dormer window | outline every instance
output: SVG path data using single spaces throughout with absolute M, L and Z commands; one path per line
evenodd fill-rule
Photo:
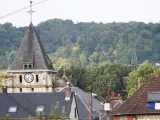
M 17 110 L 17 106 L 11 106 L 10 108 L 9 106 L 8 112 L 11 113 L 15 113 Z
M 24 65 L 24 69 L 27 69 L 27 65 Z
M 44 106 L 42 105 L 36 107 L 36 112 L 39 112 L 37 113 L 42 112 L 44 111 Z
M 31 64 L 28 65 L 30 70 L 31 69 L 33 68 Z
M 23 69 L 33 69 L 33 64 L 24 64 L 23 67 Z

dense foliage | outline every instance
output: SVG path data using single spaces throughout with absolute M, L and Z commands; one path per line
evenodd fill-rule
M 151 62 L 158 62 L 160 57 L 160 46 L 159 48 L 160 40 L 160 24 L 156 23 L 156 24 L 151 23 L 147 24 L 140 22 L 118 23 L 106 23 L 108 24 L 90 22 L 92 23 L 78 23 L 74 24 L 71 20 L 67 20 L 53 19 L 54 20 L 49 20 L 45 22 L 40 23 L 36 28 L 38 33 L 45 48 L 47 52 L 53 60 L 55 67 L 64 66 L 62 65 L 69 66 L 72 64 L 78 64 L 82 66 L 90 66 L 90 67 L 98 65 L 103 65 L 110 61 L 116 61 L 120 63 L 127 64 L 135 63 L 136 58 L 133 58 L 137 56 L 139 64 L 147 59 Z M 12 62 L 14 58 L 15 52 L 20 44 L 21 40 L 23 39 L 24 33 L 27 27 L 23 27 L 18 28 L 14 27 L 10 22 L 5 24 L 0 24 L 0 69 L 5 69 Z M 134 53 L 134 47 L 136 54 Z
M 0 94 L 2 91 L 2 86 L 6 85 L 5 84 L 6 72 L 4 71 L 0 71 Z
M 148 81 L 148 77 L 152 75 L 154 73 L 158 73 L 160 72 L 160 68 L 152 64 L 147 61 L 146 61 L 142 63 L 136 70 L 129 73 L 127 85 L 128 91 L 129 92 L 128 97 L 133 96 L 131 95 L 135 95 L 134 94 L 147 79 Z
M 108 64 L 104 66 L 101 66 L 89 68 L 85 68 L 80 66 L 73 66 L 73 65 L 69 68 L 67 69 L 66 73 L 68 78 L 74 86 L 76 86 L 84 90 L 84 91 L 88 91 L 91 84 L 93 88 L 93 93 L 95 93 L 105 98 L 107 90 L 106 92 L 107 85 L 108 86 L 110 86 L 111 91 L 109 92 L 119 93 L 123 94 L 123 90 L 126 90 L 126 82 L 124 78 L 124 77 L 128 76 L 128 74 L 130 71 L 130 67 L 119 64 L 111 63 Z M 61 68 L 58 73 L 59 77 L 61 77 L 63 72 L 63 71 Z

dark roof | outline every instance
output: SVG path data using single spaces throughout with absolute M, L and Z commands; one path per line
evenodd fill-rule
M 24 38 L 20 46 L 18 51 L 17 52 L 14 63 L 12 65 L 9 69 L 12 70 L 19 70 L 23 69 L 23 64 L 33 64 L 33 68 L 36 69 L 43 69 L 54 70 L 54 67 L 53 69 L 52 63 L 45 51 L 36 32 L 36 31 L 32 23 L 30 23 L 29 27 L 26 32 L 24 36 Z
M 74 92 L 76 96 L 77 106 L 78 114 L 80 119 L 87 119 L 89 116 L 89 94 L 80 89 L 81 88 L 75 87 L 71 87 L 71 91 L 72 91 Z M 92 98 L 92 101 L 93 105 L 92 103 L 93 113 L 93 118 L 97 118 L 95 117 L 99 116 L 99 112 L 102 112 L 103 110 L 103 105 L 100 104 L 100 101 L 96 100 L 98 99 Z M 102 113 L 102 115 L 105 119 L 104 115 L 105 117 L 105 113 Z M 64 91 L 64 89 L 62 90 L 59 92 Z
M 145 82 L 136 93 L 125 102 L 118 108 L 117 109 L 112 111 L 112 114 L 115 115 L 119 115 L 136 114 L 159 114 L 160 112 L 160 110 L 149 109 L 148 106 L 148 93 L 151 92 L 156 91 L 160 91 L 160 74 L 155 74 L 153 75 L 147 80 Z
M 63 92 L 59 92 L 57 93 L 16 93 L 0 94 L 0 115 L 1 117 L 5 117 L 5 116 L 8 112 L 9 107 L 13 106 L 17 106 L 17 112 L 15 113 L 11 113 L 9 114 L 11 118 L 28 118 L 29 116 L 34 117 L 37 115 L 36 112 L 36 106 L 43 105 L 44 107 L 44 113 L 48 118 L 52 112 L 52 108 L 54 108 L 58 101 L 59 104 L 58 109 L 58 114 L 61 115 L 65 115 L 66 118 L 70 118 L 69 117 L 71 106 L 72 101 L 73 97 L 73 93 L 72 92 L 71 99 L 72 100 L 66 101 L 65 98 L 65 93 Z M 65 114 L 62 113 L 64 110 L 65 107 Z

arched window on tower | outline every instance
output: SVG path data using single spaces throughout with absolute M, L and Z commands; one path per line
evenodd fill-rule
M 20 88 L 20 92 L 22 92 L 22 88 Z
M 22 75 L 19 75 L 19 82 L 22 83 Z
M 36 82 L 39 82 L 39 77 L 40 76 L 36 75 Z

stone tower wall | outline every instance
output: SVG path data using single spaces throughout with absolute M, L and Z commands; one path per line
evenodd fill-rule
M 10 93 L 28 92 L 52 92 L 54 91 L 53 86 L 54 88 L 53 84 L 55 79 L 55 75 L 51 73 L 45 72 L 39 72 L 35 73 L 37 72 L 32 73 L 30 72 L 34 77 L 34 79 L 31 83 L 27 83 L 24 78 L 25 74 L 26 73 L 19 72 L 21 73 L 16 72 L 18 73 L 8 73 L 8 76 L 9 76 L 6 81 L 6 85 L 8 88 L 7 92 Z M 36 75 L 38 75 L 38 82 L 36 79 Z M 20 80 L 20 74 L 22 77 L 21 76 L 22 80 L 21 82 Z

